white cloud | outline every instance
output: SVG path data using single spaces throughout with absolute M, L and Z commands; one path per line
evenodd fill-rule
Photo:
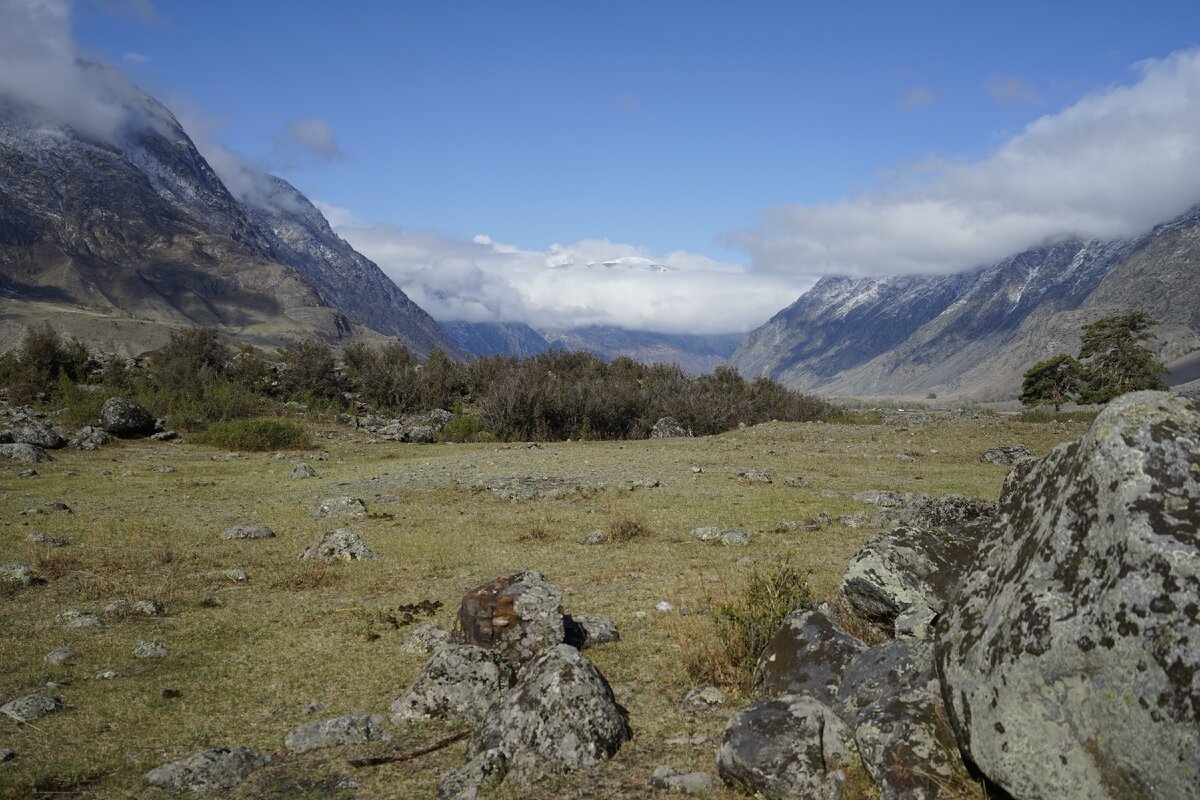
M 388 225 L 359 226 L 340 224 L 336 231 L 383 269 L 412 299 L 440 320 L 521 321 L 542 329 L 599 324 L 672 333 L 722 333 L 748 330 L 760 324 L 810 286 L 813 280 L 785 275 L 754 275 L 740 267 L 681 250 L 658 257 L 637 246 L 593 239 L 531 251 L 495 242 L 483 233 L 469 239 L 435 231 L 406 229 Z
M 329 162 L 343 158 L 344 155 L 337 142 L 332 128 L 328 122 L 320 117 L 287 122 L 276 139 L 277 154 L 286 160 L 293 161 L 299 157 L 322 162 Z
M 986 159 L 972 163 L 933 159 L 911 167 L 912 184 L 905 188 L 877 191 L 843 202 L 770 208 L 757 228 L 726 235 L 729 242 L 750 252 L 756 269 L 789 273 L 866 275 L 951 272 L 991 262 L 1036 245 L 1073 236 L 1107 238 L 1137 234 L 1186 210 L 1200 199 L 1200 47 L 1134 65 L 1135 81 L 1089 95 L 1061 112 L 1035 120 Z

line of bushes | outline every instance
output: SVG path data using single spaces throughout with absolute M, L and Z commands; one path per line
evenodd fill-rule
M 835 418 L 840 411 L 824 400 L 794 392 L 769 379 L 747 381 L 729 366 L 695 378 L 673 365 L 645 365 L 623 357 L 610 362 L 582 352 L 552 351 L 528 358 L 482 357 L 459 363 L 437 349 L 421 360 L 396 341 L 375 348 L 358 342 L 345 348 L 339 358 L 330 347 L 313 339 L 291 343 L 270 357 L 250 346 L 229 347 L 214 328 L 194 327 L 172 334 L 168 343 L 135 363 L 114 357 L 100 362 L 76 340 L 65 340 L 49 327 L 30 329 L 19 347 L 0 356 L 0 382 L 13 402 L 39 401 L 65 408 L 66 421 L 82 425 L 94 421 L 104 397 L 115 392 L 131 396 L 156 414 L 170 416 L 173 426 L 197 431 L 230 420 L 264 415 L 296 402 L 313 413 L 368 410 L 401 416 L 441 408 L 456 411 L 445 436 L 459 442 L 487 436 L 505 440 L 621 439 L 645 437 L 657 419 L 669 415 L 700 436 L 773 419 L 795 421 Z

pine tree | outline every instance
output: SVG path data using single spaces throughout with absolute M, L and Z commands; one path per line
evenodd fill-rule
M 1168 388 L 1162 377 L 1168 370 L 1140 343 L 1158 338 L 1148 330 L 1159 323 L 1143 311 L 1103 318 L 1083 327 L 1080 358 L 1085 364 L 1084 385 L 1080 393 L 1081 402 L 1105 403 L 1118 396 L 1129 392 L 1148 389 L 1163 390 Z
M 1079 391 L 1082 385 L 1083 368 L 1076 359 L 1066 354 L 1059 354 L 1037 363 L 1025 373 L 1020 401 L 1028 408 L 1045 403 L 1053 404 L 1056 412 Z

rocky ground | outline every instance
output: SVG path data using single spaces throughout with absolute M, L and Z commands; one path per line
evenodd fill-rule
M 278 454 L 224 453 L 178 441 L 111 441 L 94 450 L 54 449 L 51 462 L 26 463 L 0 458 L 0 561 L 5 565 L 0 608 L 0 702 L 22 700 L 0 720 L 0 747 L 13 753 L 0 767 L 0 797 L 62 792 L 96 797 L 171 796 L 180 767 L 157 773 L 165 789 L 145 782 L 150 771 L 219 747 L 222 770 L 251 765 L 250 777 L 228 790 L 233 797 L 432 797 L 440 775 L 464 763 L 465 729 L 440 720 L 395 724 L 386 717 L 431 657 L 412 633 L 427 622 L 449 630 L 464 593 L 500 575 L 535 569 L 560 590 L 565 611 L 614 621 L 621 639 L 585 651 L 627 712 L 633 738 L 590 772 L 499 786 L 496 798 L 628 798 L 649 796 L 694 771 L 711 776 L 710 798 L 737 797 L 717 775 L 716 753 L 730 716 L 752 700 L 733 688 L 699 701 L 682 654 L 715 634 L 702 610 L 737 592 L 748 573 L 787 559 L 808 572 L 817 598 L 833 599 L 852 559 L 870 536 L 896 523 L 893 498 L 954 493 L 995 501 L 1009 467 L 980 460 L 992 446 L 1024 444 L 1037 456 L 1086 430 L 1084 423 L 1026 424 L 1002 415 L 893 414 L 877 425 L 767 424 L 715 437 L 637 442 L 422 445 L 375 440 L 346 426 L 321 427 L 313 450 Z M 878 791 L 861 769 L 848 771 L 844 797 L 875 797 Z M 603 533 L 631 519 L 649 532 L 620 543 Z

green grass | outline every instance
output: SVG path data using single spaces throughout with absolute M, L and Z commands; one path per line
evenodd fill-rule
M 385 624 L 388 609 L 429 599 L 444 604 L 431 620 L 449 628 L 464 592 L 498 575 L 530 567 L 564 589 L 567 612 L 608 616 L 618 623 L 623 640 L 587 651 L 629 710 L 636 737 L 591 775 L 550 778 L 529 788 L 501 787 L 495 798 L 643 798 L 656 765 L 716 773 L 713 753 L 728 715 L 748 699 L 738 688 L 719 712 L 687 711 L 681 699 L 696 682 L 686 667 L 689 654 L 724 642 L 713 615 L 654 612 L 661 600 L 695 609 L 739 596 L 755 574 L 785 560 L 806 580 L 814 602 L 832 597 L 848 562 L 872 531 L 832 524 L 816 532 L 778 529 L 780 521 L 868 510 L 849 495 L 870 488 L 996 498 L 1007 469 L 978 461 L 989 446 L 1022 442 L 1039 454 L 1084 430 L 1081 423 L 1046 427 L 1000 417 L 940 419 L 918 426 L 770 423 L 713 437 L 648 441 L 545 443 L 538 449 L 502 444 L 367 444 L 347 427 L 317 429 L 312 436 L 329 459 L 313 463 L 321 477 L 293 482 L 289 462 L 238 445 L 236 459 L 192 443 L 119 442 L 92 453 L 60 450 L 36 478 L 16 479 L 21 464 L 0 463 L 0 553 L 41 569 L 48 582 L 0 596 L 0 701 L 44 689 L 49 680 L 70 708 L 25 727 L 0 718 L 0 746 L 14 748 L 18 757 L 0 768 L 0 798 L 26 798 L 43 789 L 100 799 L 168 797 L 144 787 L 141 775 L 159 764 L 220 745 L 243 745 L 274 753 L 277 764 L 231 798 L 336 797 L 329 775 L 361 781 L 358 798 L 432 798 L 437 776 L 462 760 L 462 743 L 401 764 L 358 770 L 345 763 L 350 757 L 419 748 L 447 733 L 435 724 L 393 730 L 395 743 L 290 755 L 282 747 L 286 732 L 304 722 L 350 713 L 382 713 L 412 682 L 426 659 L 399 649 L 410 628 Z M 348 494 L 366 499 L 372 516 L 348 522 L 380 559 L 318 567 L 297 557 L 321 533 L 348 523 L 310 518 L 308 511 L 321 498 Z M 157 599 L 167 607 L 164 617 L 110 616 L 102 629 L 63 630 L 52 621 L 66 607 L 99 611 L 112 599 Z M 515 501 L 477 489 L 528 476 L 556 476 L 581 489 Z M 621 519 L 636 520 L 649 531 L 617 546 L 579 546 L 582 535 Z M 689 531 L 700 524 L 752 530 L 750 546 L 728 547 L 694 541 Z M 220 531 L 239 521 L 266 523 L 278 536 L 256 541 L 221 540 Z M 130 658 L 136 641 L 162 639 L 171 655 L 153 663 Z M 74 513 L 19 517 L 16 513 L 46 500 L 62 500 Z M 31 530 L 72 537 L 70 546 L 55 549 L 25 541 Z M 80 650 L 74 664 L 46 666 L 45 653 L 64 644 Z M 189 576 L 218 569 L 244 569 L 248 583 Z M 707 735 L 713 745 L 664 749 L 665 738 Z M 746 468 L 770 472 L 774 483 L 747 485 L 736 477 Z M 869 780 L 854 775 L 854 799 L 872 797 Z M 718 783 L 712 800 L 740 797 Z M 304 713 L 313 700 L 327 705 L 318 715 Z M 659 487 L 628 488 L 648 478 L 660 481 Z M 921 454 L 916 463 L 896 459 L 904 451 Z M 792 475 L 806 478 L 802 489 L 785 484 Z M 107 668 L 121 673 L 113 680 L 96 679 Z M 165 463 L 177 472 L 151 472 Z
M 213 424 L 193 438 L 200 443 L 228 450 L 247 451 L 268 451 L 305 448 L 311 446 L 312 438 L 307 428 L 300 423 L 288 420 L 264 418 L 238 419 Z

